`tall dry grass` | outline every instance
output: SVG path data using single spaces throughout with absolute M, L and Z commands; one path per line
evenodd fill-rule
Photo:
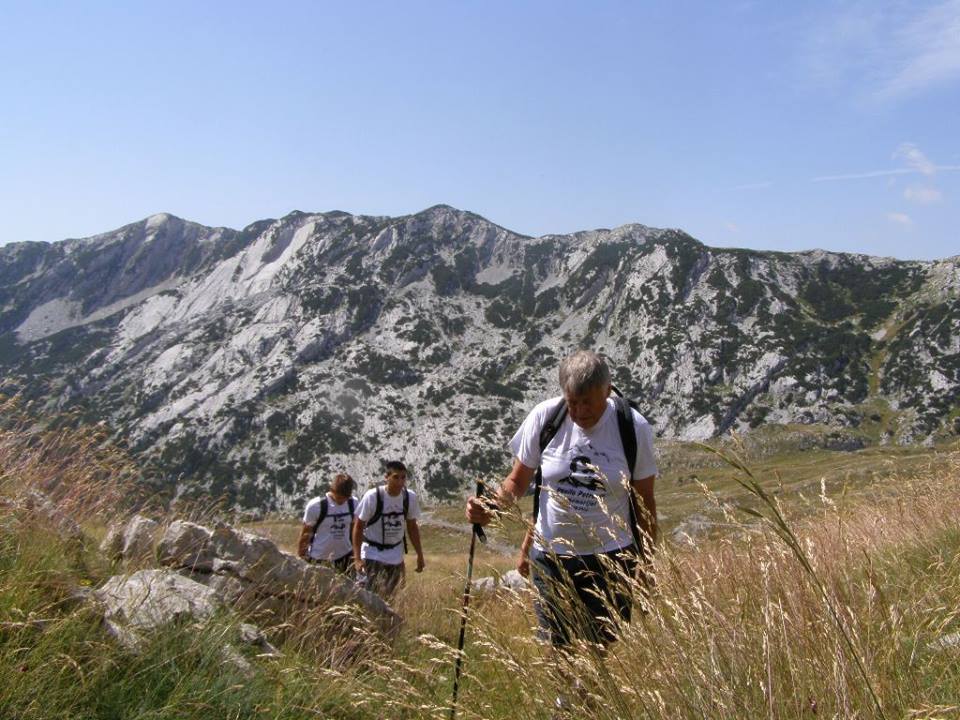
M 728 509 L 731 533 L 691 549 L 664 544 L 653 561 L 656 591 L 606 655 L 582 645 L 565 656 L 553 654 L 535 639 L 530 594 L 507 592 L 473 598 L 457 716 L 464 718 L 552 718 L 556 698 L 564 698 L 564 716 L 582 718 L 948 718 L 960 714 L 960 655 L 948 642 L 960 625 L 960 453 L 931 453 L 930 465 L 909 475 L 892 475 L 868 497 L 822 497 L 818 512 L 797 519 L 771 495 L 747 510 Z M 96 550 L 40 518 L 22 514 L 15 498 L 34 488 L 48 493 L 61 513 L 80 521 L 87 535 L 144 501 L 136 464 L 109 443 L 100 430 L 46 429 L 3 407 L 0 434 L 0 552 L 0 718 L 448 718 L 464 572 L 431 575 L 428 583 L 412 574 L 397 604 L 407 620 L 397 635 L 386 636 L 353 608 L 331 607 L 289 618 L 284 627 L 267 628 L 284 654 L 270 659 L 244 649 L 253 669 L 249 675 L 224 661 L 223 646 L 234 638 L 240 617 L 226 614 L 204 627 L 174 626 L 150 636 L 140 653 L 125 651 L 103 632 L 97 614 L 68 591 L 69 585 L 98 585 L 115 570 Z M 734 458 L 729 471 L 750 484 L 749 465 Z M 457 567 L 456 556 L 446 554 L 436 567 Z M 775 483 L 753 478 L 766 493 Z
M 40 423 L 16 398 L 0 396 L 0 490 L 7 499 L 36 490 L 48 498 L 63 515 L 81 523 L 91 520 L 101 522 L 117 513 L 150 503 L 155 493 L 142 481 L 142 472 L 129 455 L 111 441 L 106 426 L 78 426 L 74 417 L 62 416 L 53 424 Z

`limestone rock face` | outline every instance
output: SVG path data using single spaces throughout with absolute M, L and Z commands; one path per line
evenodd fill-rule
M 98 236 L 55 243 L 10 244 L 0 247 L 0 391 L 47 398 L 50 411 L 78 407 L 94 412 L 149 463 L 157 479 L 176 491 L 205 492 L 251 510 L 298 509 L 342 467 L 364 483 L 380 476 L 382 458 L 406 460 L 422 494 L 436 498 L 460 496 L 465 477 L 499 474 L 510 466 L 505 443 L 534 403 L 557 394 L 556 364 L 573 347 L 592 347 L 608 355 L 616 382 L 666 439 L 696 440 L 766 425 L 821 425 L 843 433 L 837 450 L 855 449 L 860 437 L 902 444 L 957 436 L 954 410 L 960 400 L 960 257 L 925 263 L 827 252 L 778 253 L 707 247 L 680 230 L 633 225 L 533 238 L 514 233 L 470 212 L 440 205 L 403 218 L 296 212 L 237 230 L 209 228 L 162 214 Z
M 120 521 L 114 521 L 109 525 L 106 533 L 100 544 L 99 549 L 103 554 L 111 560 L 115 560 L 122 557 L 124 544 L 123 539 L 123 535 L 126 524 Z
M 105 622 L 109 631 L 123 643 L 136 645 L 138 631 L 152 630 L 172 622 L 181 621 L 201 621 L 209 619 L 222 604 L 219 600 L 215 591 L 197 582 L 166 569 L 140 570 L 130 575 L 114 576 L 94 592 L 94 596 L 103 605 Z
M 120 552 L 123 557 L 134 562 L 142 562 L 151 559 L 155 551 L 156 539 L 160 526 L 156 521 L 136 514 L 126 525 L 123 531 Z
M 119 548 L 116 555 L 125 562 L 140 562 L 153 557 L 175 574 L 203 587 L 220 601 L 234 607 L 275 615 L 274 622 L 279 622 L 291 613 L 322 605 L 339 604 L 358 604 L 386 630 L 392 630 L 401 620 L 393 609 L 378 596 L 363 589 L 328 567 L 311 564 L 282 551 L 268 539 L 221 524 L 212 529 L 189 521 L 174 520 L 161 534 L 158 524 L 137 514 L 124 525 L 111 530 L 104 542 L 108 548 Z
M 195 523 L 186 521 L 176 520 L 168 526 L 158 546 L 158 552 L 161 563 L 170 567 L 187 569 L 198 572 L 212 572 L 215 555 L 211 547 L 212 532 L 208 529 Z

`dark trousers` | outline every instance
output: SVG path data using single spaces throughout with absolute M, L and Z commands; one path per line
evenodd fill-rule
M 575 638 L 606 645 L 617 639 L 619 625 L 630 620 L 632 604 L 631 580 L 635 577 L 638 561 L 636 548 L 633 545 L 610 552 L 592 555 L 559 556 L 534 549 L 531 554 L 533 583 L 537 591 L 536 610 L 541 638 L 549 639 L 554 646 L 568 645 Z
M 405 574 L 405 567 L 404 563 L 393 565 L 380 562 L 375 560 L 367 559 L 364 563 L 366 578 L 363 588 L 378 595 L 387 601 L 393 596 L 402 584 Z

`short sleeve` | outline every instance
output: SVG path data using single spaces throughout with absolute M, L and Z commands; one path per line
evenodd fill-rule
M 356 510 L 356 514 L 357 518 L 365 522 L 369 520 L 373 515 L 376 509 L 376 488 L 372 488 L 364 494 Z
M 304 511 L 303 522 L 306 525 L 313 525 L 319 517 L 320 507 L 322 500 L 320 496 L 309 501 Z
M 421 514 L 418 497 L 414 491 L 409 491 L 409 504 L 407 516 L 406 520 L 418 520 Z
M 516 458 L 525 466 L 529 468 L 535 468 L 540 465 L 541 455 L 539 444 L 541 431 L 548 417 L 548 411 L 560 398 L 555 399 L 538 404 L 527 416 L 511 440 L 509 446 Z
M 657 475 L 658 471 L 653 443 L 653 428 L 645 418 L 638 413 L 634 412 L 634 424 L 637 436 L 637 456 L 633 476 L 635 480 Z

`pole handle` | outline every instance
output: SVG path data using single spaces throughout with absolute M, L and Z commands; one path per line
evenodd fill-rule
M 473 532 L 480 541 L 482 543 L 486 543 L 487 539 L 483 527 L 479 524 L 473 524 Z M 479 498 L 483 496 L 484 483 L 479 479 L 476 484 L 476 497 Z

